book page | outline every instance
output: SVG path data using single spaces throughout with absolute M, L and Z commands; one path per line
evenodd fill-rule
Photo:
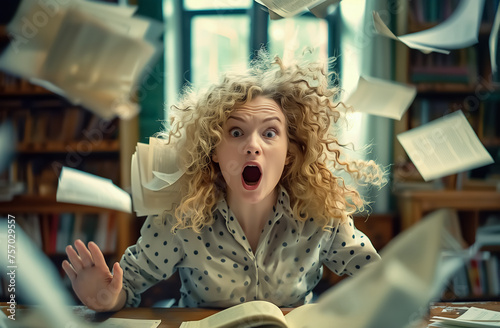
M 185 172 L 181 165 L 177 150 L 174 144 L 165 144 L 165 140 L 151 137 L 149 140 L 149 146 L 151 150 L 149 153 L 149 165 L 148 170 L 151 170 L 153 176 L 153 180 L 160 180 L 160 183 L 166 186 L 174 184 Z M 148 182 L 149 184 L 154 182 Z
M 103 178 L 68 167 L 63 167 L 60 174 L 56 197 L 57 201 L 62 202 L 94 206 L 119 210 L 127 213 L 131 213 L 131 198 L 129 194 L 113 184 L 111 180 Z
M 90 12 L 103 15 L 108 15 L 128 17 L 132 17 L 137 10 L 137 5 L 120 5 L 118 6 L 114 4 L 110 3 L 101 2 L 84 0 L 80 0 L 74 3 L 79 7 Z
M 155 328 L 159 326 L 162 320 L 133 319 L 125 318 L 110 318 L 99 324 L 95 324 L 96 327 L 101 328 Z
M 45 13 L 43 4 L 35 0 L 23 0 L 19 6 L 14 17 L 11 20 L 8 26 L 8 31 L 12 41 L 4 51 L 0 55 L 0 69 L 14 75 L 27 79 L 34 77 L 39 79 L 41 69 L 47 56 L 48 50 L 52 44 L 56 36 L 65 13 L 66 6 L 55 5 L 50 12 L 51 16 L 43 26 L 43 28 L 36 27 L 27 17 L 34 17 L 39 13 Z
M 255 0 L 259 3 L 265 6 L 270 10 L 278 15 L 282 17 L 291 17 L 301 13 L 309 7 L 313 7 L 321 3 L 326 0 Z
M 377 12 L 373 12 L 373 18 L 375 27 L 378 33 L 382 35 L 399 41 L 411 48 L 420 50 L 426 53 L 433 52 L 449 53 L 448 49 L 457 49 L 464 48 L 477 43 L 480 22 L 484 5 L 484 0 L 461 0 L 457 8 L 447 20 L 436 26 L 426 30 L 397 37 L 388 28 L 381 19 Z
M 87 328 L 91 327 L 110 328 L 120 327 L 141 328 L 157 328 L 162 320 L 125 319 L 121 318 L 110 318 L 101 323 L 89 323 L 73 312 L 74 307 L 70 306 L 74 301 L 61 279 L 57 269 L 41 248 L 34 244 L 29 236 L 17 225 L 15 234 L 17 251 L 14 263 L 9 261 L 7 256 L 0 257 L 0 263 L 3 267 L 15 272 L 18 285 L 24 287 L 16 289 L 18 294 L 32 307 L 25 309 L 16 308 L 15 321 L 2 316 L 4 311 L 0 311 L 0 324 L 5 323 L 7 327 L 20 328 L 28 327 L 32 328 L 61 327 L 76 327 Z M 0 229 L 0 246 L 7 251 L 7 229 Z
M 232 327 L 236 328 L 255 327 L 266 326 L 287 328 L 288 327 L 284 316 L 280 309 L 272 303 L 265 301 L 252 301 L 234 306 L 217 313 L 199 321 L 193 321 L 183 322 L 180 328 L 212 328 L 223 327 L 227 328 Z
M 24 232 L 20 226 L 16 224 L 15 231 L 15 260 L 9 259 L 6 255 L 8 238 L 7 229 L 0 229 L 0 248 L 6 251 L 0 257 L 0 264 L 4 268 L 15 272 L 16 282 L 16 297 L 21 297 L 28 304 L 33 305 L 27 316 L 16 311 L 16 320 L 9 320 L 8 327 L 88 327 L 81 319 L 72 315 L 69 305 L 74 304 L 73 298 L 63 284 L 58 271 L 54 264 L 47 256 L 38 245 L 34 244 L 29 236 Z
M 494 162 L 491 156 L 483 146 L 465 117 L 461 111 L 457 111 L 419 127 L 413 129 L 402 133 L 397 136 L 399 141 L 423 178 L 427 181 L 449 175 L 486 165 Z
M 492 73 L 495 74 L 497 71 L 498 64 L 497 63 L 498 41 L 500 26 L 500 6 L 498 6 L 497 9 L 494 20 L 489 39 L 490 60 Z
M 349 106 L 353 106 L 354 110 L 361 112 L 394 119 L 399 120 L 411 104 L 416 96 L 416 87 L 381 79 L 360 76 L 356 89 L 349 96 L 345 102 Z
M 69 8 L 53 44 L 50 48 L 41 72 L 41 78 L 62 89 L 66 97 L 76 104 L 81 104 L 105 118 L 110 118 L 116 115 L 123 117 L 133 117 L 139 109 L 130 99 L 130 91 L 135 85 L 143 69 L 155 53 L 155 47 L 147 42 L 135 37 L 131 37 L 98 21 L 96 17 L 90 16 L 73 8 Z M 122 107 L 118 113 L 116 106 L 117 101 L 123 103 Z M 55 93 L 58 89 L 52 89 Z
M 151 144 L 137 143 L 136 150 L 132 157 L 131 168 L 131 190 L 134 210 L 138 216 L 152 215 L 161 213 L 165 210 L 174 210 L 176 205 L 180 204 L 180 201 L 184 194 L 180 190 L 187 184 L 183 171 L 177 168 L 175 150 L 171 147 L 160 146 L 159 141 L 150 140 Z M 168 156 L 172 154 L 172 158 L 162 160 L 160 156 Z M 162 171 L 153 171 L 154 168 Z
M 450 323 L 452 326 L 461 327 L 474 327 L 478 328 L 483 327 L 500 327 L 500 312 L 484 309 L 472 307 L 460 316 L 454 319 L 445 317 L 437 316 L 432 317 L 431 320 L 439 323 L 443 323 L 442 327 L 448 327 Z
M 46 6 L 35 0 L 23 0 L 8 28 L 9 32 L 14 38 L 0 56 L 0 69 L 30 81 L 66 98 L 74 104 L 82 105 L 104 118 L 120 117 L 125 119 L 135 116 L 139 110 L 139 105 L 132 99 L 140 77 L 146 73 L 147 65 L 155 62 L 163 49 L 160 37 L 163 32 L 162 24 L 151 19 L 132 16 L 136 8 L 107 4 L 91 3 L 87 1 L 77 1 L 49 6 L 51 16 L 43 28 L 39 28 L 27 19 L 47 10 Z

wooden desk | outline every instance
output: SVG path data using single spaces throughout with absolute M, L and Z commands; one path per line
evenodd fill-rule
M 181 323 L 185 321 L 190 321 L 199 320 L 221 311 L 217 309 L 193 308 L 126 308 L 114 313 L 100 313 L 90 310 L 83 306 L 78 306 L 73 309 L 76 315 L 83 318 L 87 321 L 92 322 L 101 322 L 109 318 L 149 319 L 160 319 L 161 321 L 159 328 L 176 328 L 180 327 Z M 21 318 L 23 314 L 30 310 L 29 309 L 21 306 L 16 309 L 16 318 Z M 8 303 L 1 302 L 2 311 L 7 315 L 10 314 L 6 312 Z M 290 308 L 283 308 L 282 310 L 285 315 L 293 309 Z
M 494 191 L 482 191 L 468 190 L 464 191 L 456 190 L 434 190 L 432 191 L 407 191 L 398 196 L 400 202 L 401 212 L 401 226 L 402 230 L 406 229 L 416 223 L 429 212 L 442 208 L 449 208 L 468 213 L 466 220 L 462 221 L 463 227 L 464 239 L 471 245 L 475 239 L 475 232 L 479 223 L 479 211 L 493 211 L 500 210 L 500 192 Z
M 176 328 L 180 327 L 181 323 L 185 321 L 189 321 L 200 320 L 220 311 L 216 309 L 173 308 L 166 309 L 158 308 L 126 308 L 112 315 L 111 317 L 116 318 L 146 319 L 161 319 L 161 324 L 157 327 L 162 328 Z M 283 313 L 285 314 L 293 310 L 289 308 L 287 309 L 282 309 Z M 99 317 L 100 313 L 96 315 Z
M 214 309 L 173 308 L 127 308 L 115 313 L 97 313 L 84 307 L 75 307 L 75 313 L 80 316 L 91 322 L 101 322 L 111 317 L 116 318 L 147 319 L 160 319 L 161 323 L 158 327 L 165 328 L 179 328 L 182 322 L 187 321 L 199 320 L 218 312 L 220 310 Z M 425 328 L 430 323 L 429 318 L 436 315 L 444 316 L 454 318 L 459 316 L 459 313 L 451 311 L 447 312 L 442 311 L 450 307 L 475 307 L 493 310 L 500 311 L 500 302 L 476 302 L 474 303 L 433 303 L 429 310 L 429 315 L 417 324 L 412 326 L 416 328 Z M 293 309 L 285 308 L 282 310 L 285 315 Z M 17 312 L 16 317 L 22 316 L 22 311 Z M 0 303 L 0 306 L 6 306 L 6 303 Z M 3 308 L 4 313 L 6 313 L 5 308 Z M 333 323 L 332 327 L 336 328 Z
M 161 323 L 158 327 L 165 328 L 178 328 L 183 321 L 188 321 L 199 320 L 218 312 L 218 310 L 212 309 L 197 309 L 175 308 L 168 309 L 150 308 L 127 308 L 111 315 L 111 317 L 120 318 L 149 319 L 161 319 Z M 443 312 L 443 310 L 452 307 L 473 307 L 483 308 L 496 311 L 500 311 L 500 302 L 486 302 L 460 303 L 433 303 L 429 309 L 429 315 L 422 319 L 420 328 L 425 328 L 430 322 L 430 317 L 438 315 L 453 318 L 460 316 L 459 312 Z M 87 310 L 95 315 L 94 320 L 99 321 L 105 320 L 111 314 L 102 314 Z M 286 314 L 292 310 L 291 308 L 285 308 L 281 310 Z M 334 323 L 331 327 L 335 328 Z
M 162 323 L 157 327 L 166 328 L 179 328 L 182 322 L 187 321 L 199 320 L 209 316 L 218 312 L 220 310 L 212 309 L 177 308 L 126 308 L 113 314 L 107 313 L 96 313 L 87 309 L 87 314 L 83 316 L 88 320 L 100 322 L 110 317 L 117 318 L 144 319 L 160 319 Z

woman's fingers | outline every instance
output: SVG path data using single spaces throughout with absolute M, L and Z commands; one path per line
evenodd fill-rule
M 93 242 L 89 242 L 88 244 L 88 248 L 90 252 L 93 259 L 94 264 L 98 267 L 103 267 L 107 268 L 107 265 L 104 257 L 98 245 Z
M 83 266 L 82 262 L 80 258 L 73 247 L 74 246 L 68 245 L 66 248 L 66 253 L 69 259 L 70 263 L 74 269 L 75 272 L 79 272 L 83 267 Z
M 122 289 L 123 277 L 123 271 L 118 262 L 115 262 L 113 266 L 113 278 L 110 284 L 110 287 L 114 290 L 118 291 L 118 292 Z
M 72 282 L 76 279 L 77 275 L 72 265 L 66 260 L 64 260 L 62 264 L 62 267 L 71 281 Z
M 94 262 L 91 254 L 85 245 L 82 241 L 78 239 L 78 240 L 75 241 L 75 246 L 78 252 L 78 254 L 81 260 L 81 262 L 84 268 L 86 267 L 90 267 L 94 265 Z

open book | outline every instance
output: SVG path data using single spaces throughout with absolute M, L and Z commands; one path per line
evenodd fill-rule
M 447 280 L 461 264 L 460 256 L 466 256 L 460 245 L 446 229 L 447 223 L 457 214 L 449 210 L 440 210 L 430 214 L 416 225 L 397 236 L 381 253 L 382 259 L 354 277 L 344 280 L 321 296 L 317 303 L 301 306 L 284 315 L 278 307 L 266 301 L 254 301 L 231 307 L 199 321 L 184 322 L 180 328 L 256 327 L 297 328 L 347 327 L 352 328 L 401 328 L 424 315 L 429 301 L 441 292 Z M 457 256 L 449 256 L 451 252 Z

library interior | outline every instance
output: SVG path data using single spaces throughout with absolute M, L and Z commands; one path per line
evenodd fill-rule
M 386 171 L 387 182 L 382 188 L 359 186 L 359 193 L 370 203 L 364 210 L 353 214 L 353 222 L 371 241 L 379 253 L 398 236 L 411 229 L 433 212 L 446 209 L 453 213 L 450 232 L 464 249 L 459 266 L 444 284 L 434 302 L 494 302 L 500 302 L 500 76 L 497 68 L 500 13 L 499 0 L 378 0 L 298 1 L 218 0 L 203 1 L 193 0 L 98 0 L 96 6 L 70 5 L 71 1 L 6 0 L 0 4 L 0 228 L 7 235 L 13 221 L 47 257 L 59 273 L 58 279 L 77 304 L 81 303 L 61 265 L 67 257 L 65 249 L 77 239 L 98 244 L 110 269 L 137 240 L 146 219 L 145 211 L 127 211 L 107 204 L 60 201 L 62 168 L 71 168 L 109 180 L 129 195 L 133 192 L 134 153 L 139 152 L 138 143 L 149 144 L 151 138 L 165 129 L 169 111 L 185 88 L 203 88 L 218 81 L 224 71 L 246 70 L 261 48 L 286 59 L 307 55 L 314 60 L 329 61 L 340 90 L 337 100 L 351 106 L 343 117 L 348 121 L 339 133 L 339 141 L 363 160 L 376 162 Z M 143 292 L 139 308 L 169 307 L 180 299 L 182 281 L 178 273 Z M 321 278 L 312 291 L 314 299 L 351 277 L 338 275 L 325 267 Z M 10 300 L 8 269 L 4 265 L 0 279 L 0 303 Z M 88 69 L 78 73 L 76 85 L 66 84 L 79 64 Z M 124 94 L 130 98 L 128 107 L 115 106 L 113 101 Z M 145 26 L 156 30 L 153 37 L 144 32 L 122 32 L 125 28 L 141 30 Z M 47 27 L 53 24 L 68 25 L 50 33 Z M 95 10 L 99 4 L 114 7 L 108 12 Z M 38 6 L 30 22 L 29 5 Z M 54 33 L 49 49 L 41 49 L 50 37 Z M 70 8 L 52 15 L 64 3 Z M 460 16 L 459 28 L 449 28 Z M 134 17 L 144 19 L 118 25 Z M 18 294 L 17 303 L 29 302 Z M 92 28 L 84 29 L 83 24 L 96 24 Z M 75 199 L 93 196 L 74 194 Z M 7 258 L 7 249 L 2 249 L 1 256 Z M 132 7 L 131 11 L 114 9 Z M 64 196 L 72 197 L 69 188 Z

